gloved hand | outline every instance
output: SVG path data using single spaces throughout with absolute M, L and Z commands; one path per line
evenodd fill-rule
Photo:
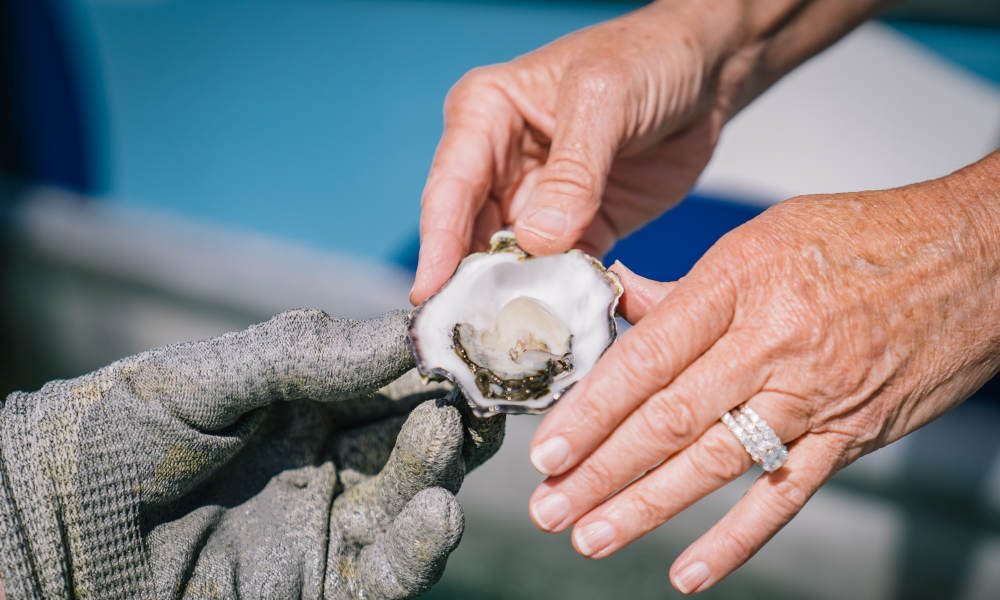
M 463 514 L 454 496 L 466 472 L 496 452 L 503 437 L 503 419 L 474 419 L 444 386 L 424 387 L 411 369 L 414 362 L 405 341 L 406 315 L 402 311 L 361 322 L 334 319 L 319 311 L 300 310 L 284 313 L 244 331 L 142 353 L 76 379 L 51 382 L 35 393 L 13 392 L 0 407 L 0 574 L 9 598 L 404 598 L 426 591 L 438 578 L 462 534 Z

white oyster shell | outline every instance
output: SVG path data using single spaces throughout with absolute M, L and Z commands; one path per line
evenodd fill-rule
M 574 383 L 585 376 L 617 335 L 614 312 L 623 290 L 615 274 L 605 270 L 598 260 L 578 250 L 546 257 L 530 257 L 516 245 L 512 232 L 500 231 L 491 238 L 491 251 L 467 256 L 440 291 L 415 309 L 411 317 L 409 335 L 420 373 L 427 378 L 447 378 L 462 390 L 476 415 L 487 416 L 499 413 L 539 413 L 549 408 Z

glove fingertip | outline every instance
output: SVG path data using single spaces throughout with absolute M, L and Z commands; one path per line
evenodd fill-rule
M 405 422 L 396 442 L 397 460 L 401 472 L 397 474 L 412 480 L 422 488 L 430 486 L 439 486 L 456 492 L 465 473 L 457 473 L 455 466 L 461 454 L 464 434 L 461 416 L 453 406 L 443 404 L 437 400 L 427 400 L 414 409 Z
M 362 551 L 358 567 L 358 588 L 365 591 L 365 596 L 383 598 L 409 598 L 427 591 L 441 578 L 448 558 L 460 542 L 464 528 L 464 514 L 455 496 L 443 488 L 429 488 L 417 493 L 395 519 L 384 535 Z
M 423 490 L 414 496 L 397 519 L 407 519 L 416 514 L 427 530 L 435 531 L 441 533 L 439 548 L 443 553 L 445 559 L 459 543 L 464 531 L 464 514 L 460 504 L 455 496 L 445 488 L 434 487 Z
M 363 356 L 361 363 L 373 372 L 379 375 L 375 389 L 390 383 L 415 366 L 414 357 L 408 340 L 409 314 L 406 310 L 395 310 L 383 314 L 370 321 L 359 321 L 360 329 L 357 333 L 359 347 Z M 371 348 L 371 356 L 366 356 L 368 352 L 367 348 Z

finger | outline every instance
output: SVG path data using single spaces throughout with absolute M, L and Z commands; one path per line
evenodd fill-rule
M 596 559 L 608 556 L 662 524 L 691 505 L 744 473 L 752 467 L 753 462 L 740 443 L 723 424 L 710 427 L 696 443 L 669 459 L 587 514 L 576 523 L 572 537 L 574 547 L 581 555 Z
M 181 424 L 202 431 L 217 431 L 230 427 L 248 412 L 280 400 L 289 401 L 304 399 L 332 402 L 370 394 L 414 367 L 412 353 L 406 341 L 407 315 L 405 311 L 396 311 L 368 321 L 335 319 L 318 310 L 295 310 L 279 314 L 263 324 L 208 340 L 158 349 L 117 362 L 98 373 L 127 383 L 128 392 L 150 403 L 162 403 Z
M 719 339 L 728 328 L 734 309 L 734 295 L 726 284 L 703 284 L 699 279 L 687 279 L 641 321 L 612 345 L 587 376 L 574 386 L 547 415 L 536 431 L 531 446 L 531 462 L 541 473 L 551 476 L 560 474 L 577 464 L 600 444 L 622 420 L 651 395 L 664 387 Z
M 451 394 L 447 400 L 460 410 L 464 426 L 464 436 L 462 452 L 466 474 L 483 463 L 495 454 L 502 444 L 505 433 L 505 415 L 501 414 L 485 418 L 477 417 L 472 411 L 468 402 L 460 391 L 456 389 Z
M 762 372 L 753 362 L 743 362 L 745 341 L 744 337 L 731 335 L 721 340 L 677 377 L 664 389 L 656 393 L 629 415 L 607 439 L 578 465 L 563 475 L 544 482 L 532 497 L 532 516 L 541 528 L 551 531 L 561 531 L 604 499 L 649 469 L 694 442 L 726 412 L 760 389 Z M 546 513 L 545 507 L 561 505 L 565 510 L 560 516 L 554 509 Z
M 418 305 L 436 291 L 450 276 L 470 248 L 475 220 L 487 198 L 495 169 L 494 146 L 508 147 L 509 139 L 494 139 L 494 131 L 506 132 L 510 129 L 493 127 L 498 111 L 509 112 L 509 107 L 498 105 L 503 102 L 491 90 L 475 83 L 477 75 L 470 73 L 452 89 L 446 102 L 444 131 L 433 160 L 421 201 L 420 237 L 421 243 L 415 280 L 410 301 Z
M 643 318 L 650 310 L 666 297 L 677 284 L 673 282 L 661 282 L 645 278 L 636 274 L 618 260 L 609 269 L 617 274 L 624 288 L 624 293 L 618 305 L 618 312 L 633 325 Z
M 482 252 L 489 250 L 489 241 L 492 235 L 504 227 L 499 204 L 494 200 L 488 200 L 484 205 L 476 219 L 474 227 L 473 239 L 469 249 L 473 252 Z
M 753 464 L 749 455 L 734 434 L 718 421 L 693 443 L 632 483 L 578 520 L 573 535 L 574 545 L 581 554 L 595 559 L 609 555 L 662 524 L 689 506 L 746 472 Z M 803 433 L 807 424 L 796 417 L 796 411 L 771 403 L 758 404 L 759 412 L 773 426 L 776 433 L 783 440 L 795 439 Z
M 459 504 L 452 494 L 442 488 L 430 488 L 420 492 L 410 500 L 385 532 L 372 544 L 365 547 L 358 557 L 356 594 L 364 598 L 410 598 L 425 592 L 441 578 L 448 557 L 460 541 L 464 526 L 463 514 Z
M 710 587 L 741 565 L 754 554 L 776 533 L 795 516 L 813 494 L 836 471 L 837 457 L 843 449 L 839 440 L 833 441 L 826 436 L 813 434 L 802 438 L 791 448 L 788 460 L 783 468 L 760 477 L 741 500 L 717 523 L 686 550 L 675 562 L 670 570 L 671 581 L 678 590 L 685 593 L 701 591 Z
M 446 397 L 451 391 L 452 385 L 441 382 L 425 382 L 417 369 L 412 369 L 380 389 L 372 395 L 364 395 L 339 401 L 330 407 L 332 417 L 338 429 L 346 429 L 375 421 L 379 421 L 394 415 L 407 415 L 417 406 L 427 400 Z
M 572 247 L 591 223 L 599 208 L 609 170 L 621 142 L 624 128 L 622 101 L 624 86 L 620 74 L 612 70 L 591 67 L 574 69 L 565 75 L 559 90 L 556 106 L 556 127 L 546 163 L 542 170 L 533 195 L 517 220 L 514 231 L 520 246 L 530 253 L 541 255 L 564 251 Z
M 373 485 L 383 504 L 391 514 L 397 513 L 407 501 L 419 491 L 429 487 L 441 487 L 456 493 L 464 476 L 464 470 L 461 455 L 464 436 L 463 424 L 458 410 L 443 399 L 424 402 L 410 414 L 399 433 L 392 453 Z
M 407 417 L 402 415 L 382 419 L 375 423 L 345 431 L 339 434 L 335 443 L 333 454 L 338 471 L 338 477 L 343 486 L 348 489 L 363 483 L 378 474 L 386 464 L 390 457 L 401 429 Z
M 415 408 L 401 428 L 392 451 L 378 475 L 346 490 L 335 502 L 337 527 L 345 537 L 361 545 L 373 542 L 376 533 L 385 529 L 389 523 L 419 491 L 436 486 L 456 493 L 464 476 L 464 464 L 462 460 L 463 427 L 458 409 L 442 401 L 432 399 Z

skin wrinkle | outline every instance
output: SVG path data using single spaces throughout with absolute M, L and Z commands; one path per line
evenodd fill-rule
M 874 447 L 922 425 L 960 401 L 1000 367 L 1000 281 L 986 274 L 1000 272 L 1000 220 L 994 204 L 984 207 L 981 192 L 950 193 L 977 180 L 1000 178 L 1000 152 L 947 179 L 890 190 L 792 198 L 722 238 L 676 286 L 670 296 L 652 309 L 545 418 L 531 444 L 535 447 L 557 434 L 566 440 L 572 455 L 539 489 L 540 496 L 570 487 L 574 468 L 588 473 L 586 465 L 661 384 L 671 386 L 730 334 L 756 333 L 740 354 L 765 361 L 767 393 L 758 400 L 800 403 L 812 429 L 796 439 L 785 470 L 757 481 L 746 499 L 679 558 L 671 572 L 696 559 L 708 565 L 710 577 L 699 587 L 712 586 L 767 541 L 832 472 Z M 618 150 L 608 171 L 599 213 L 618 232 L 629 232 L 676 203 L 706 163 L 725 120 L 786 72 L 833 42 L 885 3 L 871 0 L 791 2 L 676 2 L 653 3 L 628 16 L 568 36 L 511 63 L 525 78 L 508 84 L 556 117 L 550 159 L 588 147 L 603 135 L 605 147 L 578 156 L 585 164 L 574 188 L 594 188 L 589 174 L 606 172 L 607 149 Z M 693 490 L 672 468 L 691 446 L 646 473 L 623 473 L 638 480 L 596 507 L 592 499 L 617 490 L 599 488 L 573 509 L 583 525 L 606 502 L 627 502 L 631 494 L 672 494 L 685 506 L 712 490 Z M 600 225 L 547 242 L 518 230 L 519 242 L 530 252 L 551 253 L 579 243 L 600 248 Z M 535 207 L 563 201 L 522 183 L 513 194 L 525 214 Z M 618 537 L 607 555 L 660 523 L 613 522 Z M 765 499 L 782 493 L 783 476 L 795 485 L 782 513 L 759 513 Z M 726 536 L 742 540 L 743 551 L 731 556 L 719 551 Z M 588 119 L 587 140 L 561 134 L 585 129 L 563 118 Z M 580 83 L 581 73 L 589 83 L 575 99 L 558 93 Z M 429 267 L 422 261 L 417 276 L 430 291 L 442 283 L 423 276 Z M 620 96 L 600 95 L 611 81 L 626 89 Z M 594 219 L 587 207 L 577 207 L 569 219 Z M 612 463 L 599 463 L 591 472 L 613 472 Z M 630 355 L 622 344 L 648 350 Z M 646 336 L 654 340 L 636 342 L 631 336 Z M 734 362 L 730 369 L 752 369 Z
M 651 132 L 652 138 L 678 130 L 687 130 L 686 115 L 704 111 L 706 115 L 697 117 L 714 124 L 706 128 L 689 128 L 699 135 L 664 140 L 635 155 L 631 148 L 650 145 L 645 142 L 630 145 L 621 163 L 611 164 L 612 174 L 647 160 L 646 154 L 670 151 L 670 160 L 684 167 L 667 172 L 659 168 L 646 168 L 645 198 L 645 211 L 628 208 L 604 212 L 616 232 L 633 231 L 649 218 L 668 208 L 650 200 L 669 188 L 673 203 L 677 203 L 709 158 L 720 125 L 718 116 L 705 109 L 715 102 L 707 101 L 702 72 L 715 70 L 704 65 L 722 60 L 720 53 L 694 60 L 704 45 L 696 42 L 701 38 L 724 39 L 715 28 L 705 26 L 695 15 L 697 3 L 687 6 L 650 5 L 623 21 L 590 28 L 556 41 L 541 50 L 515 59 L 512 63 L 477 69 L 474 80 L 505 88 L 505 107 L 491 112 L 490 120 L 511 123 L 513 115 L 520 119 L 523 125 L 500 131 L 485 129 L 493 148 L 507 159 L 518 145 L 510 135 L 524 136 L 525 123 L 544 133 L 559 137 L 555 125 L 557 115 L 571 114 L 579 97 L 560 97 L 559 90 L 581 74 L 607 63 L 607 47 L 634 47 L 635 65 L 626 65 L 631 80 L 625 80 L 628 89 L 610 105 L 600 85 L 579 105 L 603 113 L 613 112 L 628 120 L 585 129 L 589 144 L 608 135 L 604 143 L 613 143 L 630 127 Z M 544 204 L 547 191 L 527 174 L 543 168 L 537 156 L 522 155 L 516 163 L 500 166 L 506 177 L 484 176 L 483 182 L 492 188 L 490 194 L 501 199 L 502 217 L 510 223 L 524 211 L 512 209 L 518 202 Z M 479 240 L 457 247 L 425 226 L 421 228 L 432 233 L 422 238 L 422 250 L 412 301 L 421 302 L 440 285 L 464 253 Z M 481 130 L 478 125 L 467 126 L 446 119 L 446 128 L 429 180 L 434 181 L 435 173 L 462 167 L 441 153 L 467 132 Z M 684 85 L 668 85 L 660 103 L 651 109 L 631 112 L 629 98 L 644 96 L 650 81 L 658 80 L 662 74 L 678 74 Z M 613 241 L 606 230 L 586 228 L 585 223 L 569 234 L 595 236 L 570 242 L 561 239 L 550 242 L 563 249 L 580 244 L 602 255 Z M 474 89 L 467 81 L 458 83 L 445 108 L 449 113 L 466 104 L 475 105 Z M 532 247 L 532 240 L 519 240 L 528 251 L 551 251 L 552 247 Z M 665 48 L 661 43 L 665 31 L 677 32 Z M 464 204 L 467 200 L 454 197 L 443 200 L 446 204 Z M 614 70 L 596 76 L 596 80 L 621 75 Z M 588 172 L 601 173 L 600 182 L 607 167 L 592 166 Z M 478 214 L 460 218 L 471 228 Z M 678 113 L 658 124 L 660 116 L 672 111 Z M 560 157 L 561 148 L 550 148 L 549 156 Z M 645 36 L 630 35 L 636 27 L 649 34 Z M 432 211 L 425 211 L 422 221 L 434 220 Z M 646 57 L 651 49 L 657 56 L 652 63 Z M 668 186 L 663 186 L 664 172 L 672 179 Z M 526 181 L 537 186 L 522 193 Z M 580 142 L 581 138 L 566 140 L 567 145 Z M 679 6 L 691 14 L 678 15 Z
M 985 252 L 978 239 L 954 234 L 944 223 L 949 212 L 937 212 L 941 204 L 934 185 L 875 193 L 799 199 L 758 219 L 781 225 L 771 229 L 752 222 L 746 229 L 755 233 L 733 236 L 723 245 L 738 252 L 710 252 L 703 261 L 738 261 L 735 302 L 741 306 L 727 330 L 750 324 L 771 354 L 769 378 L 763 389 L 804 405 L 809 432 L 793 445 L 792 456 L 808 447 L 823 467 L 810 475 L 809 483 L 795 489 L 783 515 L 768 528 L 725 521 L 726 527 L 711 532 L 693 547 L 703 557 L 719 557 L 704 550 L 729 528 L 742 527 L 753 552 L 801 507 L 793 504 L 805 500 L 830 474 L 861 455 L 883 445 L 920 426 L 961 401 L 1000 367 L 996 341 L 1000 326 L 993 308 L 1000 304 L 1000 295 L 990 274 L 995 272 L 1000 239 L 988 243 L 995 253 Z M 608 503 L 639 501 L 656 492 L 638 487 L 633 499 L 628 488 L 589 511 L 574 506 L 578 528 L 614 512 L 600 508 Z M 621 538 L 599 556 L 607 555 L 656 524 L 630 529 L 613 522 Z M 698 267 L 678 284 L 682 288 L 707 280 Z M 563 478 L 546 483 L 547 493 L 568 489 Z M 728 570 L 737 566 L 745 556 L 727 557 Z M 808 224 L 804 226 L 793 211 L 804 211 Z M 772 491 L 761 488 L 758 494 L 782 494 L 781 486 Z M 718 273 L 733 273 L 732 266 L 714 267 Z M 859 215 L 858 196 L 866 198 L 864 211 Z M 543 422 L 541 440 L 554 424 Z M 973 256 L 986 256 L 984 263 L 969 259 Z M 589 387 L 581 387 L 585 396 L 594 393 Z M 782 332 L 777 338 L 765 339 L 774 331 Z M 562 429 L 561 434 L 576 435 L 572 429 Z M 727 570 L 715 571 L 716 580 Z M 1000 164 L 1000 151 L 993 160 Z

